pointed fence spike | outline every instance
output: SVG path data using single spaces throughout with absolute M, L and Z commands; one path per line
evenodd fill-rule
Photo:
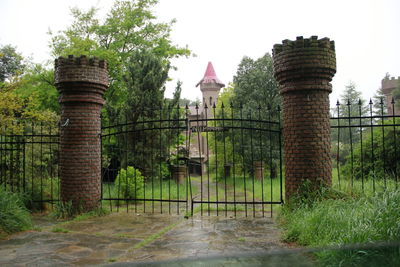
M 215 110 L 216 106 L 214 101 L 212 108 L 214 108 Z
M 199 109 L 198 103 L 196 103 L 195 108 L 198 109 Z
M 381 97 L 380 100 L 380 104 L 383 105 L 383 97 Z
M 208 109 L 208 107 L 207 103 L 205 103 L 204 108 L 207 109 Z
M 373 105 L 372 99 L 370 97 L 369 105 Z
M 360 98 L 359 97 L 358 105 L 360 105 L 361 107 L 362 103 L 362 102 Z
M 392 105 L 395 104 L 395 100 L 393 96 L 392 99 L 391 103 Z
M 340 104 L 339 100 L 337 100 L 336 106 L 339 106 Z
M 230 102 L 230 108 L 231 108 L 235 107 L 233 106 L 233 102 Z
M 350 100 L 351 99 L 347 99 L 347 105 L 350 106 L 351 105 Z
M 225 107 L 223 102 L 221 102 L 221 108 L 224 109 L 224 107 Z
M 189 109 L 188 104 L 186 102 L 185 109 Z

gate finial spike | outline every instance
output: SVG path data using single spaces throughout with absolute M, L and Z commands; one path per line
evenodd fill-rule
M 372 105 L 373 103 L 371 98 L 370 97 L 369 105 Z

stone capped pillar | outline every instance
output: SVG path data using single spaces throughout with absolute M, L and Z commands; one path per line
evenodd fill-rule
M 61 201 L 65 202 L 72 201 L 75 208 L 81 208 L 85 211 L 91 210 L 95 208 L 99 205 L 101 198 L 101 147 L 100 143 L 101 125 L 100 113 L 104 102 L 103 96 L 108 86 L 108 76 L 107 65 L 105 61 L 94 58 L 88 58 L 85 56 L 78 57 L 70 56 L 66 58 L 61 57 L 55 60 L 55 83 L 60 95 L 59 100 L 61 107 L 60 154 Z
M 307 179 L 311 181 L 313 189 L 325 185 L 331 185 L 332 171 L 330 152 L 331 145 L 330 134 L 329 95 L 332 90 L 331 81 L 336 71 L 335 43 L 327 38 L 318 39 L 316 35 L 308 39 L 297 37 L 295 41 L 284 40 L 282 44 L 276 44 L 273 49 L 274 69 L 275 76 L 280 86 L 280 92 L 283 98 L 283 123 L 286 201 L 297 191 L 299 186 Z

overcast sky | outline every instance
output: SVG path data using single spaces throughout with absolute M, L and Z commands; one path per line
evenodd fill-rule
M 289 0 L 270 1 L 264 0 L 161 0 L 154 10 L 160 21 L 169 21 L 174 18 L 178 19 L 171 36 L 174 43 L 183 46 L 187 45 L 198 56 L 174 60 L 173 64 L 178 67 L 178 71 L 173 71 L 169 74 L 173 80 L 167 84 L 167 96 L 170 96 L 178 78 L 183 82 L 182 97 L 193 99 L 201 96 L 200 90 L 194 86 L 203 77 L 208 61 L 212 61 L 217 74 L 226 85 L 232 81 L 239 63 L 244 55 L 255 59 L 272 50 L 273 45 L 285 39 L 295 40 L 296 36 L 310 37 L 317 34 L 319 38 L 327 37 L 336 42 L 337 73 L 333 81 L 333 91 L 330 103 L 334 103 L 350 80 L 355 82 L 358 89 L 362 91 L 365 98 L 370 98 L 380 86 L 381 80 L 387 72 L 392 76 L 400 76 L 400 0 L 337 0 L 333 1 Z M 51 60 L 48 47 L 49 37 L 46 33 L 50 28 L 53 32 L 60 31 L 72 23 L 69 7 L 75 6 L 85 9 L 91 6 L 99 7 L 102 14 L 106 13 L 114 0 L 0 0 L 0 44 L 13 44 L 25 56 L 31 56 L 36 63 Z

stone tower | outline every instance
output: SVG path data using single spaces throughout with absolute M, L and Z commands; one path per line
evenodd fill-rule
M 393 115 L 393 108 L 392 102 L 393 96 L 393 91 L 399 86 L 400 82 L 400 78 L 399 76 L 396 80 L 394 77 L 389 78 L 391 79 L 383 79 L 382 82 L 382 91 L 386 98 L 387 107 L 388 111 L 388 115 Z M 396 106 L 395 109 L 395 113 L 394 115 L 400 115 L 400 109 L 396 109 Z
M 213 112 L 212 108 L 214 104 L 216 105 L 217 103 L 219 92 L 221 88 L 225 86 L 219 79 L 216 74 L 213 66 L 211 62 L 209 62 L 207 66 L 207 68 L 203 78 L 200 80 L 196 86 L 197 88 L 200 84 L 200 89 L 203 95 L 203 105 L 207 104 L 208 107 L 207 112 L 207 116 L 208 118 L 212 117 Z
M 273 49 L 274 67 L 275 76 L 280 86 L 280 92 L 283 97 L 283 113 L 285 164 L 285 180 L 286 200 L 289 200 L 292 195 L 297 192 L 304 180 L 310 180 L 313 189 L 318 188 L 322 185 L 331 185 L 332 171 L 330 152 L 331 145 L 330 132 L 329 95 L 332 90 L 331 81 L 336 71 L 336 62 L 334 41 L 327 38 L 318 39 L 317 35 L 310 38 L 297 37 L 295 41 L 284 40 L 282 44 L 276 44 Z
M 60 94 L 59 100 L 61 107 L 60 157 L 61 199 L 64 202 L 72 202 L 74 208 L 78 210 L 82 209 L 86 211 L 97 208 L 100 203 L 101 197 L 101 146 L 100 142 L 101 124 L 100 114 L 104 101 L 103 96 L 109 84 L 107 66 L 106 61 L 95 58 L 88 58 L 85 56 L 78 57 L 70 56 L 67 58 L 61 57 L 55 60 L 55 84 Z

